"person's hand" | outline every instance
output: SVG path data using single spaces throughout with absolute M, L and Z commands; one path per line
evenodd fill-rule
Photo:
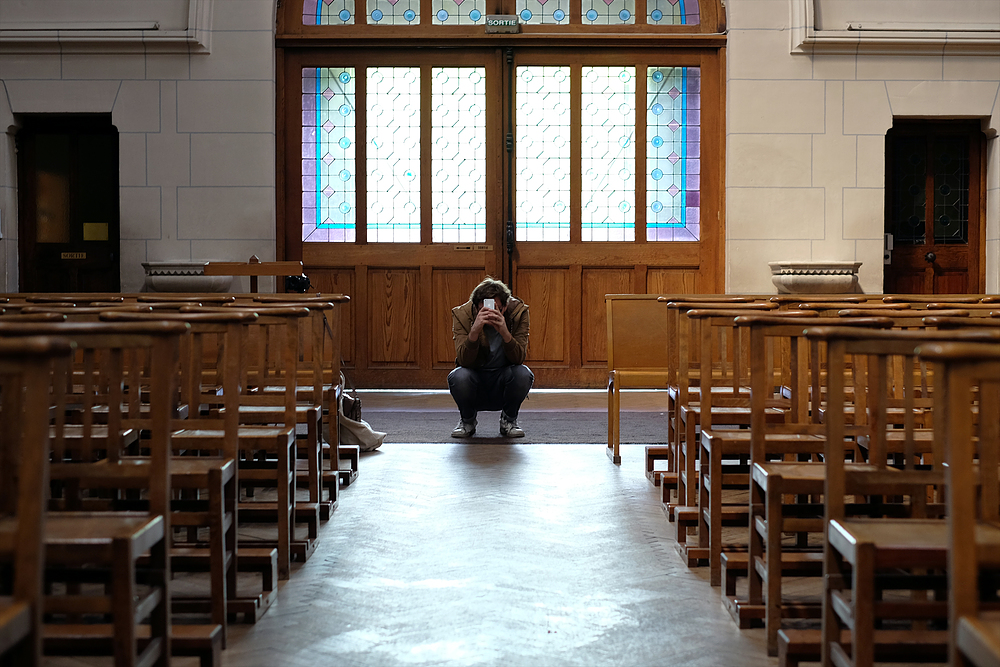
M 472 342 L 477 341 L 482 331 L 483 326 L 488 325 L 492 326 L 501 336 L 504 342 L 508 342 L 512 337 L 507 328 L 506 322 L 503 314 L 506 309 L 506 305 L 503 309 L 496 309 L 480 308 L 471 326 L 468 338 Z
M 480 311 L 479 316 L 484 318 L 482 323 L 491 325 L 500 335 L 504 342 L 509 342 L 512 337 L 507 327 L 504 315 L 509 302 L 501 309 L 488 309 L 484 308 Z

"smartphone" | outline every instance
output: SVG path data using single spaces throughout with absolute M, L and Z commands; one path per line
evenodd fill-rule
M 483 301 L 483 308 L 488 309 L 495 309 L 495 303 L 493 298 L 485 298 Z

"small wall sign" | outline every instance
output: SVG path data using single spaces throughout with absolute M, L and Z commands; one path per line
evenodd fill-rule
M 86 260 L 86 252 L 61 252 L 61 259 L 66 260 Z
M 486 15 L 486 33 L 520 33 L 520 24 L 516 15 Z

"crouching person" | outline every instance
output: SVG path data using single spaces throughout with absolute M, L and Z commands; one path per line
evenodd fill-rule
M 499 429 L 501 437 L 524 437 L 524 432 L 517 424 L 519 410 L 533 383 L 533 372 L 524 364 L 530 327 L 528 306 L 511 295 L 511 291 L 503 282 L 487 277 L 473 291 L 468 302 L 452 309 L 453 327 L 457 366 L 448 376 L 450 391 L 459 409 L 461 418 L 451 435 L 457 438 L 468 438 L 476 433 L 478 411 L 500 411 Z

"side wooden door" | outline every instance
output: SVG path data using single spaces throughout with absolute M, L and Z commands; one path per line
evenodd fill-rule
M 120 291 L 119 234 L 119 162 L 118 135 L 109 114 L 41 115 L 24 116 L 22 126 L 16 137 L 18 152 L 19 285 L 22 292 L 115 292 Z
M 985 217 L 985 139 L 977 121 L 955 121 L 951 122 L 898 122 L 887 135 L 886 228 L 889 261 L 884 268 L 884 293 L 941 294 L 979 293 L 985 290 L 984 251 L 983 245 Z

